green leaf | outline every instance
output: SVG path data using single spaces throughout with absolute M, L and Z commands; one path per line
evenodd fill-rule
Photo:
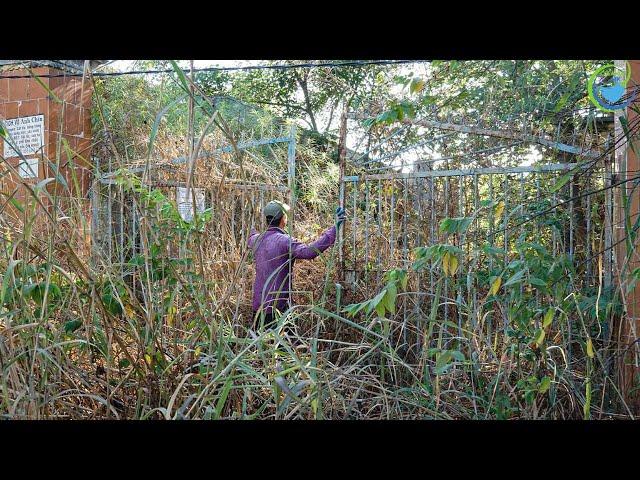
M 148 151 L 150 155 L 153 150 L 153 144 L 157 135 L 161 120 L 168 111 L 174 106 L 188 97 L 188 95 L 184 95 L 173 101 L 168 105 L 162 109 L 156 117 L 149 136 Z
M 34 191 L 37 192 L 43 190 L 46 185 L 56 180 L 54 179 L 56 178 L 46 178 L 37 183 L 34 187 Z
M 457 350 L 453 350 L 452 352 L 451 350 L 452 357 L 456 360 L 461 362 L 465 361 L 465 357 L 463 353 Z
M 397 289 L 394 283 L 387 286 L 387 292 L 385 296 L 385 304 L 386 308 L 390 313 L 395 314 L 395 307 L 397 295 Z
M 22 213 L 24 213 L 24 206 L 16 199 L 11 197 L 10 202 L 16 209 Z
M 435 373 L 439 375 L 445 373 L 449 366 L 449 362 L 453 356 L 451 351 L 445 351 L 437 357 L 435 368 Z
M 534 342 L 538 345 L 541 345 L 544 340 L 546 334 L 544 329 L 541 328 L 536 331 L 535 336 Z
M 346 313 L 350 316 L 352 317 L 354 316 L 363 309 L 368 306 L 370 302 L 366 301 L 367 302 L 363 302 L 355 304 L 351 304 L 345 307 L 342 311 Z
M 544 393 L 548 390 L 549 390 L 551 383 L 551 379 L 547 376 L 545 376 L 540 382 L 538 389 L 539 393 L 543 394 Z
M 102 296 L 102 301 L 104 305 L 105 309 L 115 316 L 120 315 L 123 311 L 122 305 L 120 303 L 116 298 L 111 292 L 105 292 Z
M 130 361 L 128 359 L 124 358 L 125 359 L 121 359 L 118 364 L 119 366 L 119 368 L 125 368 L 131 365 Z
M 446 218 L 441 221 L 440 226 L 440 233 L 464 233 L 468 228 L 473 221 L 473 217 L 456 217 L 454 218 Z
M 504 287 L 510 286 L 521 282 L 525 272 L 524 270 L 521 270 L 517 272 L 511 277 L 509 279 L 506 283 L 505 281 Z
M 543 323 L 543 328 L 545 328 L 551 324 L 554 316 L 554 313 L 555 309 L 553 308 L 549 308 L 551 309 L 548 309 L 544 316 Z
M 547 287 L 547 283 L 543 280 L 536 277 L 530 277 L 529 279 L 529 283 L 534 286 L 539 287 L 545 288 Z
M 82 320 L 72 320 L 64 323 L 64 329 L 65 333 L 69 334 L 73 332 L 82 326 Z
M 174 70 L 177 74 L 182 87 L 186 91 L 184 92 L 190 93 L 189 85 L 185 75 L 183 71 L 177 64 L 174 60 L 170 60 L 170 62 Z
M 406 290 L 408 281 L 408 276 L 406 273 L 406 271 L 403 271 L 403 274 L 402 274 L 400 283 L 403 290 Z
M 559 177 L 555 184 L 551 187 L 550 192 L 553 193 L 561 189 L 566 183 L 570 181 L 573 176 L 573 172 L 570 172 L 560 177 Z
M 216 404 L 215 413 L 215 418 L 220 418 L 223 409 L 227 399 L 230 391 L 233 385 L 233 376 L 230 376 L 223 388 L 223 390 Z
M 375 308 L 377 310 L 378 306 L 382 301 L 386 292 L 387 291 L 383 289 L 377 296 L 365 303 L 367 303 L 368 304 L 366 310 L 367 313 L 371 313 Z

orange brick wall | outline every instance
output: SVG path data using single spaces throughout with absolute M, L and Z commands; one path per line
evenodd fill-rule
M 29 76 L 28 70 L 14 70 L 0 74 L 0 119 L 9 119 L 40 114 L 44 114 L 44 157 L 54 164 L 59 164 L 60 173 L 66 178 L 73 197 L 86 198 L 91 181 L 91 110 L 92 87 L 88 80 L 83 81 L 82 77 L 45 77 L 39 78 L 60 101 L 56 101 L 34 78 L 5 78 L 9 76 Z M 5 175 L 0 182 L 0 189 L 6 193 L 12 193 L 17 187 L 16 198 L 21 200 L 26 194 L 21 182 L 36 183 L 42 179 L 54 176 L 53 172 L 44 161 L 40 161 L 38 178 L 28 179 L 15 178 L 13 174 Z M 60 75 L 65 73 L 55 68 L 43 67 L 32 70 L 35 75 Z M 48 186 L 50 192 L 57 190 L 60 196 L 71 196 L 60 183 L 52 182 Z M 15 157 L 7 161 L 16 168 L 20 158 Z M 80 187 L 78 192 L 73 186 L 73 172 Z M 63 139 L 68 143 L 68 148 L 74 153 L 68 154 L 62 143 Z M 4 143 L 0 138 L 0 153 Z

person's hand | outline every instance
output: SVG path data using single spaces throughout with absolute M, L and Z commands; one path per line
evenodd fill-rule
M 336 210 L 335 215 L 335 224 L 336 228 L 339 228 L 346 218 L 346 212 L 344 208 L 339 206 Z

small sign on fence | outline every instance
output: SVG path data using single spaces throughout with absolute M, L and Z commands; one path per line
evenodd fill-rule
M 180 216 L 186 221 L 192 221 L 194 216 L 193 211 L 193 204 L 192 191 L 194 192 L 195 196 L 197 212 L 200 213 L 204 212 L 205 208 L 205 192 L 203 188 L 198 188 L 188 189 L 185 187 L 176 187 L 176 199 Z
M 5 120 L 3 123 L 11 143 L 16 149 L 13 148 L 5 138 L 4 149 L 3 157 L 8 158 L 15 157 L 21 154 L 24 156 L 40 154 L 44 143 L 44 114 L 22 117 Z M 15 150 L 17 149 L 20 153 Z

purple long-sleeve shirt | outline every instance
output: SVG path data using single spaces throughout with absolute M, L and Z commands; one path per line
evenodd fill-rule
M 336 237 L 336 228 L 333 226 L 323 232 L 315 242 L 306 245 L 294 239 L 279 228 L 273 227 L 262 233 L 252 230 L 249 238 L 248 245 L 254 252 L 256 271 L 256 275 L 253 292 L 253 311 L 259 311 L 262 306 L 265 313 L 271 313 L 273 305 L 280 311 L 287 310 L 289 303 L 289 294 L 292 290 L 292 280 L 289 274 L 289 252 L 291 248 L 291 270 L 296 259 L 312 259 L 334 244 Z

